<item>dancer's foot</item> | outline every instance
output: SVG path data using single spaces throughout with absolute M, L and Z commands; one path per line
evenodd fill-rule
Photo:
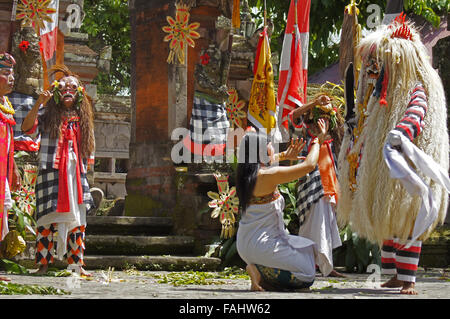
M 44 265 L 40 265 L 39 269 L 34 273 L 37 275 L 45 275 L 48 271 L 48 265 L 46 264 Z
M 409 282 L 403 281 L 402 289 L 400 291 L 401 294 L 414 295 L 418 295 L 418 291 L 415 288 L 415 283 L 413 282 Z
M 331 277 L 335 277 L 346 278 L 346 276 L 344 274 L 340 273 L 333 269 L 328 276 Z
M 261 285 L 262 278 L 258 270 L 254 264 L 250 264 L 246 266 L 246 270 L 250 277 L 251 281 L 251 285 L 250 290 L 253 291 L 265 291 Z
M 88 272 L 82 267 L 80 265 L 80 275 L 84 277 L 92 277 L 92 274 Z
M 398 288 L 403 286 L 404 282 L 400 280 L 397 279 L 397 276 L 395 276 L 388 281 L 382 284 L 381 283 L 381 287 L 388 288 Z

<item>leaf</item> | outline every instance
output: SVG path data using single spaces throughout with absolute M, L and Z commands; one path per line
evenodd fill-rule
M 207 193 L 208 197 L 209 197 L 214 200 L 220 200 L 220 195 L 217 193 L 212 191 L 208 191 Z
M 29 270 L 24 267 L 12 261 L 5 259 L 1 259 L 2 268 L 8 273 L 12 274 L 21 275 L 25 274 L 29 274 Z

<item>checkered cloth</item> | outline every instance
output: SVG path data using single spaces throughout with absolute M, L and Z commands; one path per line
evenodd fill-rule
M 189 136 L 185 140 L 185 146 L 189 149 L 191 153 L 203 152 L 198 155 L 204 155 L 205 147 L 211 148 L 211 153 L 205 155 L 215 155 L 213 156 L 223 155 L 227 140 L 227 131 L 230 126 L 227 116 L 224 103 L 219 103 L 210 99 L 205 95 L 196 93 L 194 97 L 194 101 L 190 123 L 190 131 Z M 198 147 L 193 147 L 196 143 Z
M 12 92 L 8 97 L 15 110 L 15 114 L 14 117 L 16 121 L 16 125 L 14 127 L 14 149 L 17 151 L 22 151 L 35 152 L 39 150 L 40 139 L 40 135 L 38 134 L 32 137 L 23 133 L 21 129 L 22 122 L 28 113 L 34 105 L 36 100 L 31 96 L 15 92 Z
M 55 211 L 57 207 L 59 179 L 59 170 L 51 168 L 47 169 L 40 169 L 38 174 L 36 186 L 36 213 L 37 219 Z M 86 174 L 80 173 L 83 193 L 83 203 L 86 204 L 86 210 L 88 211 L 94 204 L 91 194 Z
M 305 215 L 314 203 L 317 203 L 324 194 L 319 170 L 317 164 L 314 170 L 298 180 L 297 185 L 297 205 L 296 212 L 299 218 L 300 227 L 302 226 L 305 220 Z M 300 155 L 305 157 L 308 155 L 308 151 L 312 138 L 309 134 L 306 134 L 306 128 L 301 120 L 296 123 L 293 122 L 292 111 L 288 117 L 288 122 L 290 134 L 292 138 L 304 138 L 306 141 L 306 145 Z
M 58 140 L 49 137 L 49 132 L 43 131 L 39 124 L 33 132 L 28 132 L 31 134 L 41 134 L 41 141 L 39 153 L 39 169 L 36 186 L 36 215 L 38 219 L 52 212 L 56 211 L 58 196 L 58 190 L 59 170 L 53 168 L 56 155 Z M 87 174 L 82 172 L 87 172 L 87 159 L 83 159 L 81 163 L 82 167 L 82 171 L 80 175 L 83 194 L 83 203 L 86 204 L 86 210 L 89 211 L 94 204 L 87 178 Z M 40 114 L 38 123 L 43 123 L 40 120 L 43 114 Z

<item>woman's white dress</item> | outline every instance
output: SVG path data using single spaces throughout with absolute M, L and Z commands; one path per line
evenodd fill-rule
M 264 204 L 251 204 L 241 218 L 237 234 L 237 250 L 242 259 L 248 264 L 255 264 L 289 271 L 299 280 L 305 282 L 312 282 L 315 277 L 315 258 L 316 250 L 314 242 L 306 238 L 289 234 L 285 227 L 283 219 L 284 199 L 277 191 L 276 199 Z

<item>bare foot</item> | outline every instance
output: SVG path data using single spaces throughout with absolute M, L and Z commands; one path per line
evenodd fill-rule
M 46 264 L 44 265 L 40 265 L 39 269 L 34 273 L 37 275 L 43 275 L 47 273 L 48 271 L 48 265 Z
M 390 279 L 390 280 L 385 283 L 381 284 L 381 287 L 390 288 L 395 288 L 402 287 L 403 285 L 403 281 L 400 280 L 399 281 L 395 275 L 394 277 Z
M 250 277 L 251 281 L 251 286 L 250 290 L 253 291 L 265 291 L 260 284 L 261 284 L 261 276 L 259 272 L 254 264 L 250 264 L 246 266 L 246 270 Z
M 10 278 L 0 276 L 0 281 L 11 281 L 11 279 L 8 279 Z
M 401 294 L 414 295 L 418 295 L 417 289 L 416 291 L 415 288 L 415 283 L 413 282 L 408 282 L 404 281 L 403 284 L 402 288 L 400 291 Z
M 346 276 L 344 274 L 340 273 L 333 269 L 328 276 L 331 277 L 335 277 L 346 278 Z
M 80 275 L 84 277 L 92 277 L 92 274 L 88 272 L 82 267 L 80 267 Z

